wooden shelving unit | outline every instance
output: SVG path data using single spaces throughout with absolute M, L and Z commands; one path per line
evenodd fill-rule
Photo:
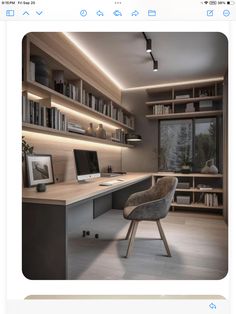
M 115 142 L 111 140 L 107 139 L 102 139 L 95 137 L 88 136 L 86 135 L 69 132 L 61 131 L 51 128 L 44 127 L 32 124 L 24 123 L 22 123 L 22 129 L 23 131 L 34 132 L 42 134 L 63 137 L 70 139 L 83 140 L 81 141 L 91 142 L 109 145 L 115 146 L 122 147 L 132 148 L 133 146 L 131 145 Z
M 223 115 L 222 104 L 223 100 L 222 81 L 219 80 L 210 82 L 181 85 L 156 89 L 148 89 L 147 93 L 151 99 L 145 103 L 149 109 L 149 112 L 146 116 L 147 119 L 153 120 L 182 119 L 186 118 L 209 117 L 218 116 Z M 194 107 L 194 111 L 186 111 L 186 104 L 192 103 Z M 203 102 L 212 104 L 212 106 L 206 109 L 203 109 Z M 155 109 L 158 106 L 163 108 L 163 113 L 158 110 L 158 114 Z M 183 96 L 181 99 L 181 95 Z
M 153 174 L 154 180 L 156 180 L 161 177 L 166 176 L 173 176 L 177 177 L 179 181 L 186 182 L 190 182 L 190 188 L 177 188 L 174 199 L 171 205 L 173 209 L 178 208 L 195 208 L 210 209 L 223 210 L 223 188 L 222 184 L 223 176 L 222 174 L 215 174 L 189 173 L 189 174 L 169 172 L 159 172 Z M 219 198 L 220 202 L 217 206 L 208 206 L 202 202 L 198 202 L 199 194 L 203 194 L 206 193 L 214 193 L 220 196 Z M 176 202 L 176 196 L 182 194 L 190 196 L 191 200 L 190 204 L 181 204 Z M 201 189 L 197 188 L 197 184 L 201 183 L 202 184 L 207 183 L 213 184 L 212 188 L 206 189 Z M 217 184 L 219 186 L 214 186 Z
M 191 102 L 196 102 L 208 100 L 222 100 L 222 95 L 218 96 L 214 96 L 204 97 L 198 97 L 182 99 L 172 99 L 166 100 L 150 101 L 146 102 L 146 105 L 151 106 L 155 105 L 156 104 L 185 104 Z
M 223 111 L 221 110 L 216 110 L 212 111 L 208 111 L 194 112 L 174 113 L 157 115 L 146 115 L 146 118 L 152 120 L 161 120 L 166 119 L 164 120 L 171 119 L 178 119 L 200 117 L 211 117 L 218 116 L 223 114 Z
M 52 102 L 58 103 L 63 106 L 67 108 L 71 109 L 79 113 L 83 113 L 94 117 L 101 120 L 101 122 L 108 122 L 114 126 L 120 127 L 134 132 L 134 128 L 132 128 L 122 123 L 91 108 L 58 92 L 54 90 L 36 82 L 31 82 L 27 81 L 29 82 L 23 82 L 22 85 L 22 90 L 25 91 L 29 92 L 38 96 L 44 98 L 50 97 Z
M 59 110 L 59 114 L 63 113 L 70 122 L 81 124 L 81 119 L 84 130 L 88 127 L 90 122 L 95 120 L 95 129 L 97 124 L 104 124 L 104 129 L 108 128 L 110 133 L 114 130 L 119 129 L 124 133 L 134 132 L 134 115 L 122 106 L 119 102 L 119 93 L 111 85 L 109 81 L 101 80 L 99 73 L 89 73 L 93 76 L 86 75 L 88 71 L 83 63 L 80 71 L 73 65 L 77 63 L 75 56 L 71 63 L 63 60 L 63 57 L 59 57 L 53 43 L 47 46 L 42 43 L 38 37 L 31 34 L 24 38 L 23 47 L 23 74 L 22 91 L 26 98 L 40 103 L 40 111 L 42 106 L 51 107 L 55 107 Z M 28 131 L 82 140 L 92 142 L 130 148 L 134 146 L 123 143 L 124 135 L 119 143 L 110 140 L 111 134 L 108 134 L 107 139 L 103 139 L 65 131 L 66 128 L 62 127 L 63 131 L 53 127 L 47 123 L 49 127 L 45 127 L 45 123 L 40 123 L 38 117 L 36 124 L 34 119 L 32 122 L 28 115 L 22 126 L 23 130 Z M 47 86 L 40 83 L 32 79 L 31 66 L 31 56 L 43 59 L 47 65 L 48 77 L 48 82 Z M 63 83 L 63 94 L 56 90 L 55 80 L 53 76 L 55 71 L 63 72 L 65 80 L 65 84 L 70 84 L 75 87 L 77 92 L 76 97 L 69 97 L 64 90 L 64 80 Z M 84 97 L 87 93 L 90 101 L 93 96 L 94 104 L 85 102 Z M 47 100 L 47 105 L 44 104 L 44 100 Z M 106 81 L 108 86 L 106 89 Z M 105 110 L 109 107 L 110 110 Z M 97 102 L 95 107 L 95 100 Z

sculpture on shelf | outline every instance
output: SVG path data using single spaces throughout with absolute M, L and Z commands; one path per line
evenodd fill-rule
M 214 164 L 214 159 L 209 159 L 211 160 L 207 160 L 204 167 L 201 169 L 201 173 L 210 174 L 216 174 L 218 173 L 218 169 Z
M 91 136 L 96 136 L 95 130 L 94 130 L 92 122 L 91 124 L 90 122 L 89 126 L 86 131 L 86 135 Z
M 99 124 L 96 130 L 96 136 L 99 138 L 106 139 L 106 133 L 105 129 L 104 129 L 102 124 Z

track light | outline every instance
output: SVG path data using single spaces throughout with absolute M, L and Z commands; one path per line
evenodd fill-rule
M 149 37 L 148 39 L 146 34 L 145 33 L 145 32 L 142 33 L 144 38 L 145 38 L 146 44 L 146 52 L 150 53 L 150 56 L 153 62 L 153 71 L 156 71 L 154 72 L 158 71 L 158 60 L 155 59 L 152 52 L 152 41 Z
M 154 72 L 158 71 L 158 61 L 157 60 L 153 60 L 153 71 L 156 71 Z
M 146 39 L 146 52 L 149 52 L 149 54 L 152 50 L 152 43 L 151 39 Z

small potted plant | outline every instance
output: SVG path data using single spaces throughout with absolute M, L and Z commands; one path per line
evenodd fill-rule
M 26 158 L 25 156 L 28 154 L 33 154 L 34 147 L 29 145 L 24 138 L 24 136 L 22 136 L 22 181 L 23 187 L 26 187 L 27 185 L 27 179 L 26 170 L 26 166 L 25 162 Z
M 192 162 L 188 155 L 185 154 L 183 157 L 181 167 L 181 172 L 184 173 L 190 173 L 192 169 Z

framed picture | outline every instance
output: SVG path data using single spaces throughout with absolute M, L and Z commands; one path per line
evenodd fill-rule
M 31 155 L 29 153 L 26 157 L 27 172 L 28 184 L 29 187 L 35 186 L 40 183 L 49 184 L 50 184 L 54 183 L 54 179 L 52 161 L 52 156 L 50 155 L 43 155 L 35 154 Z

